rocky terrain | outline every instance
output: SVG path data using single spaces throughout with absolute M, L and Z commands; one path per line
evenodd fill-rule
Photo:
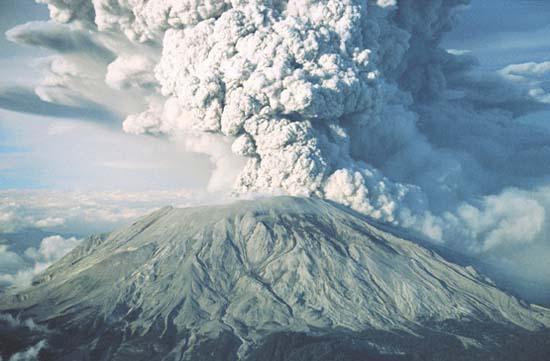
M 39 347 L 39 360 L 433 360 L 548 360 L 550 353 L 550 310 L 521 301 L 501 290 L 473 268 L 452 263 L 433 250 L 388 232 L 362 216 L 334 203 L 311 198 L 276 197 L 227 205 L 177 209 L 166 207 L 110 234 L 91 237 L 35 279 L 32 286 L 24 291 L 0 296 L 0 355 L 7 360 L 15 353 Z

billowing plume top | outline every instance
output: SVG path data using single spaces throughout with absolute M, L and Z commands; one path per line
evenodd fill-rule
M 163 105 L 156 102 L 144 113 L 128 117 L 123 125 L 127 131 L 139 133 L 162 133 L 197 131 L 218 133 L 235 138 L 231 149 L 235 154 L 250 158 L 234 185 L 238 192 L 284 192 L 296 195 L 318 195 L 343 202 L 379 218 L 394 222 L 396 210 L 408 194 L 417 190 L 390 182 L 369 165 L 366 154 L 353 154 L 352 144 L 368 137 L 368 126 L 387 120 L 381 110 L 394 99 L 409 97 L 395 85 L 406 72 L 411 38 L 418 42 L 435 41 L 448 26 L 452 10 L 458 1 L 435 2 L 420 7 L 409 1 L 402 1 L 397 12 L 395 2 L 328 1 L 248 1 L 186 2 L 152 1 L 119 7 L 96 5 L 96 22 L 100 29 L 117 26 L 133 40 L 147 41 L 163 32 L 162 55 L 154 71 L 163 95 L 168 99 Z M 415 79 L 418 91 L 433 87 L 432 78 L 442 78 L 435 68 L 434 75 Z M 401 106 L 395 110 L 396 116 L 413 117 Z M 430 64 L 415 64 L 431 73 Z
M 444 30 L 448 29 L 453 7 L 465 1 L 439 1 L 418 5 L 411 1 L 373 1 L 343 0 L 307 1 L 186 1 L 164 0 L 136 1 L 86 1 L 72 2 L 49 0 L 48 4 L 53 18 L 61 22 L 72 22 L 101 31 L 121 32 L 132 42 L 163 44 L 157 66 L 122 55 L 109 66 L 106 76 L 108 83 L 124 84 L 124 78 L 134 77 L 135 72 L 123 69 L 139 67 L 153 71 L 162 96 L 151 99 L 149 109 L 127 117 L 123 129 L 135 133 L 211 132 L 233 137 L 232 153 L 249 159 L 234 185 L 238 192 L 284 192 L 297 195 L 318 195 L 344 202 L 379 218 L 394 221 L 395 210 L 409 191 L 409 187 L 393 184 L 366 163 L 366 156 L 353 154 L 352 144 L 366 137 L 367 126 L 386 121 L 381 109 L 398 97 L 401 104 L 409 97 L 395 85 L 406 72 L 410 55 L 410 42 L 436 42 Z M 435 69 L 435 75 L 415 79 L 418 90 L 434 86 L 422 84 L 441 77 Z M 412 117 L 403 107 L 398 107 L 396 116 Z M 439 50 L 435 46 L 425 58 L 430 60 Z M 417 64 L 429 72 L 433 72 L 427 64 Z

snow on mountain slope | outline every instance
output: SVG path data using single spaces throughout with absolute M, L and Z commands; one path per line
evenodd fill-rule
M 359 332 L 370 329 L 414 331 L 415 326 L 448 320 L 470 320 L 513 325 L 529 330 L 550 327 L 550 311 L 527 304 L 500 290 L 469 266 L 465 268 L 449 262 L 430 250 L 381 230 L 359 215 L 333 203 L 311 198 L 278 197 L 269 199 L 238 202 L 230 205 L 177 209 L 166 207 L 124 228 L 105 236 L 92 237 L 37 278 L 32 287 L 21 293 L 0 297 L 0 311 L 18 312 L 39 322 L 68 329 L 79 324 L 116 324 L 129 335 L 143 335 L 160 326 L 159 334 L 165 334 L 172 329 L 192 335 L 185 341 L 188 347 L 196 337 L 216 338 L 225 333 L 237 336 L 241 343 L 240 356 L 267 335 L 277 332 L 317 332 L 325 330 L 346 330 Z

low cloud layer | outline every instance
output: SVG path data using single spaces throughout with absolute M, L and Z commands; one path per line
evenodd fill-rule
M 184 207 L 194 204 L 205 204 L 212 203 L 215 199 L 223 202 L 223 195 L 207 193 L 195 190 L 184 190 L 137 192 L 100 191 L 94 192 L 79 192 L 36 190 L 0 190 L 0 233 L 14 233 L 29 229 L 40 229 L 47 232 L 84 235 L 97 232 L 106 232 L 125 224 L 162 206 L 169 205 Z
M 550 130 L 521 121 L 532 112 L 548 109 L 548 63 L 514 64 L 490 75 L 477 71 L 475 58 L 463 51 L 448 51 L 440 45 L 445 34 L 452 28 L 468 0 L 418 1 L 299 0 L 271 1 L 210 0 L 205 2 L 158 0 L 132 2 L 117 0 L 39 0 L 48 5 L 53 21 L 22 25 L 7 33 L 9 38 L 18 43 L 46 48 L 58 53 L 44 62 L 46 77 L 35 91 L 43 101 L 72 107 L 91 102 L 125 119 L 122 126 L 126 132 L 178 139 L 187 149 L 207 154 L 216 166 L 208 188 L 241 194 L 258 193 L 316 196 L 340 202 L 383 222 L 404 227 L 419 236 L 498 263 L 534 277 L 541 268 L 547 274 L 550 270 L 515 257 L 519 250 L 549 251 L 548 238 Z
M 30 285 L 34 276 L 45 270 L 49 266 L 80 244 L 81 240 L 74 237 L 67 238 L 57 235 L 46 237 L 42 240 L 38 248 L 30 247 L 25 250 L 21 255 L 11 250 L 9 245 L 0 245 L 0 289 L 10 287 L 23 288 Z

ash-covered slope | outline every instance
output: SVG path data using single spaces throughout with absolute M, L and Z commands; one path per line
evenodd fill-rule
M 500 346 L 495 330 L 505 339 L 510 333 L 537 339 L 550 325 L 550 311 L 527 304 L 501 291 L 474 270 L 450 263 L 432 251 L 379 229 L 357 214 L 332 203 L 314 199 L 279 197 L 270 199 L 238 202 L 230 205 L 181 209 L 164 208 L 122 229 L 103 237 L 92 237 L 36 279 L 32 287 L 20 294 L 3 296 L 0 300 L 0 310 L 33 320 L 51 329 L 38 336 L 29 331 L 18 339 L 28 338 L 30 344 L 44 337 L 50 346 L 42 351 L 42 358 L 61 360 L 88 359 L 121 360 L 152 359 L 166 360 L 203 359 L 320 359 L 329 350 L 343 349 L 357 353 L 358 360 L 382 353 L 391 360 L 418 352 L 415 339 L 427 341 L 427 334 L 445 335 L 443 344 L 467 346 L 480 352 L 492 352 Z M 289 339 L 301 339 L 295 347 L 307 353 L 289 355 Z M 5 357 L 13 351 L 6 340 L 1 346 Z M 542 341 L 542 352 L 549 351 Z

